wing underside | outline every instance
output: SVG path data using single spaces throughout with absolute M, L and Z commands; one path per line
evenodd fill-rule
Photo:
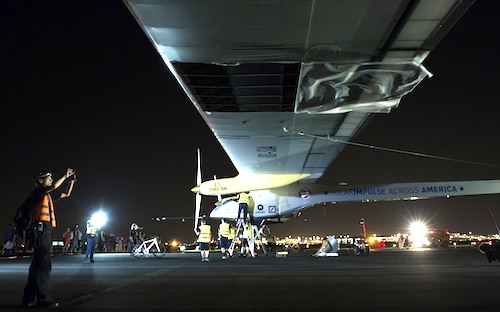
M 311 174 L 306 182 L 315 182 L 343 149 L 347 141 L 355 137 L 374 113 L 387 113 L 399 105 L 400 99 L 431 74 L 421 65 L 426 57 L 474 1 L 434 0 L 411 1 L 391 0 L 284 0 L 280 1 L 226 0 L 189 1 L 185 0 L 124 0 L 126 4 L 200 114 L 204 119 L 240 173 L 290 173 Z

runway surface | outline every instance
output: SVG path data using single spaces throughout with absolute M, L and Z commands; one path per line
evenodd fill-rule
M 490 262 L 474 247 L 451 247 L 438 249 L 375 250 L 367 255 L 356 256 L 350 251 L 341 251 L 339 257 L 319 258 L 312 257 L 312 252 L 292 252 L 286 257 L 277 257 L 272 253 L 254 258 L 236 258 L 222 260 L 219 253 L 211 253 L 209 262 L 202 262 L 198 253 L 168 253 L 161 257 L 136 258 L 126 254 L 96 254 L 95 263 L 83 264 L 83 255 L 54 255 L 51 279 L 51 295 L 62 304 L 57 310 L 68 311 L 288 311 L 500 311 L 499 285 L 500 277 L 500 262 Z M 35 310 L 21 307 L 22 293 L 27 277 L 30 259 L 0 260 L 0 311 Z

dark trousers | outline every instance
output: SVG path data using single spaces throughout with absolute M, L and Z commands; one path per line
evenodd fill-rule
M 88 235 L 87 238 L 87 247 L 85 255 L 84 260 L 88 260 L 93 261 L 95 246 L 96 248 L 96 237 L 92 235 Z
M 239 203 L 238 216 L 238 218 L 241 218 L 245 220 L 247 219 L 248 211 L 248 205 L 245 203 Z
M 23 303 L 28 303 L 36 301 L 39 303 L 52 301 L 52 300 L 49 294 L 49 284 L 52 265 L 51 264 L 52 226 L 49 222 L 42 222 L 42 231 L 38 231 L 34 242 L 34 252 L 31 264 L 29 270 L 29 274 L 27 284 L 24 290 Z

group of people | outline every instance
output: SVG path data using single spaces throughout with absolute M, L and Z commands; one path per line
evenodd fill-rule
M 83 235 L 81 231 L 79 230 L 79 226 L 77 223 L 74 228 L 72 228 L 68 227 L 65 232 L 62 236 L 64 245 L 63 250 L 63 254 L 73 253 L 74 254 L 78 253 L 80 249 L 80 245 L 82 240 Z
M 94 245 L 95 250 L 101 252 L 122 252 L 127 250 L 127 246 L 124 246 L 124 240 L 122 236 L 111 233 L 98 228 L 93 229 L 94 227 L 91 221 L 87 223 L 87 229 L 84 234 L 79 230 L 79 226 L 77 225 L 73 228 L 68 227 L 62 236 L 64 246 L 62 250 L 62 255 L 75 254 L 81 252 L 85 253 L 86 249 L 85 244 L 90 239 Z
M 239 235 L 241 230 L 241 247 L 240 256 L 245 257 L 248 255 L 255 259 L 256 254 L 254 242 L 255 242 L 256 231 L 252 223 L 252 219 L 248 209 L 250 202 L 250 195 L 245 192 L 238 194 L 238 210 L 236 227 L 231 226 L 231 224 L 222 219 L 218 229 L 218 238 L 222 256 L 220 257 L 224 260 L 233 256 L 234 246 L 233 242 L 236 235 Z M 203 262 L 209 261 L 211 234 L 211 226 L 207 223 L 205 218 L 202 218 L 199 227 L 195 228 L 195 232 L 198 237 L 199 248 L 201 257 Z
M 56 218 L 54 208 L 54 203 L 71 195 L 76 179 L 75 171 L 71 168 L 67 168 L 66 172 L 55 181 L 51 172 L 47 171 L 39 171 L 32 179 L 36 187 L 31 193 L 27 200 L 30 205 L 30 215 L 36 226 L 32 239 L 33 254 L 28 276 L 28 280 L 24 290 L 22 306 L 30 307 L 34 306 L 41 307 L 56 307 L 60 304 L 52 299 L 49 289 L 51 268 L 52 231 L 56 226 Z M 238 197 L 239 206 L 238 213 L 238 227 L 244 227 L 242 238 L 241 254 L 249 254 L 255 258 L 254 250 L 252 245 L 254 232 L 251 223 L 251 218 L 248 213 L 249 201 L 250 197 L 248 193 L 241 193 Z M 230 224 L 222 220 L 219 226 L 218 234 L 222 253 L 222 260 L 233 256 L 232 243 L 236 234 L 236 229 L 230 226 Z M 209 261 L 211 234 L 211 226 L 207 224 L 205 219 L 203 218 L 199 227 L 195 228 L 201 252 L 202 261 Z M 68 227 L 63 235 L 64 241 L 63 253 L 76 253 L 80 245 L 83 235 L 76 225 L 73 229 Z M 87 245 L 83 262 L 90 263 L 94 262 L 94 253 L 96 245 L 97 234 L 99 229 L 89 220 L 86 227 L 85 235 L 87 239 Z M 130 251 L 134 249 L 140 241 L 140 228 L 133 222 L 130 231 Z M 11 230 L 10 224 L 5 234 L 7 240 L 4 244 L 8 248 L 14 239 L 15 232 Z M 52 194 L 67 180 L 67 186 L 65 190 L 56 196 Z
M 227 222 L 222 218 L 218 228 L 218 239 L 222 261 L 233 257 L 235 245 L 234 240 L 237 234 L 239 236 L 241 244 L 240 257 L 245 257 L 249 256 L 253 258 L 256 258 L 255 243 L 258 229 L 248 221 L 244 223 L 239 220 L 236 227 Z M 202 218 L 199 226 L 196 231 L 198 238 L 199 247 L 202 261 L 209 261 L 210 245 L 212 235 L 211 232 L 211 226 L 207 223 L 205 218 Z

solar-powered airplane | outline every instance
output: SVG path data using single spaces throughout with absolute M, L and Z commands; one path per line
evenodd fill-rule
M 269 1 L 244 0 L 124 0 L 125 4 L 149 38 L 169 69 L 228 155 L 238 172 L 238 176 L 202 181 L 199 173 L 197 186 L 192 189 L 197 195 L 196 227 L 201 196 L 229 196 L 217 202 L 209 217 L 236 219 L 238 206 L 233 195 L 245 191 L 250 192 L 253 202 L 253 221 L 280 222 L 308 207 L 324 202 L 402 200 L 437 197 L 500 193 L 500 180 L 435 182 L 361 186 L 336 185 L 328 186 L 316 184 L 327 168 L 375 114 L 389 113 L 399 105 L 403 98 L 431 73 L 424 67 L 423 61 L 474 2 L 466 0 L 291 0 Z

